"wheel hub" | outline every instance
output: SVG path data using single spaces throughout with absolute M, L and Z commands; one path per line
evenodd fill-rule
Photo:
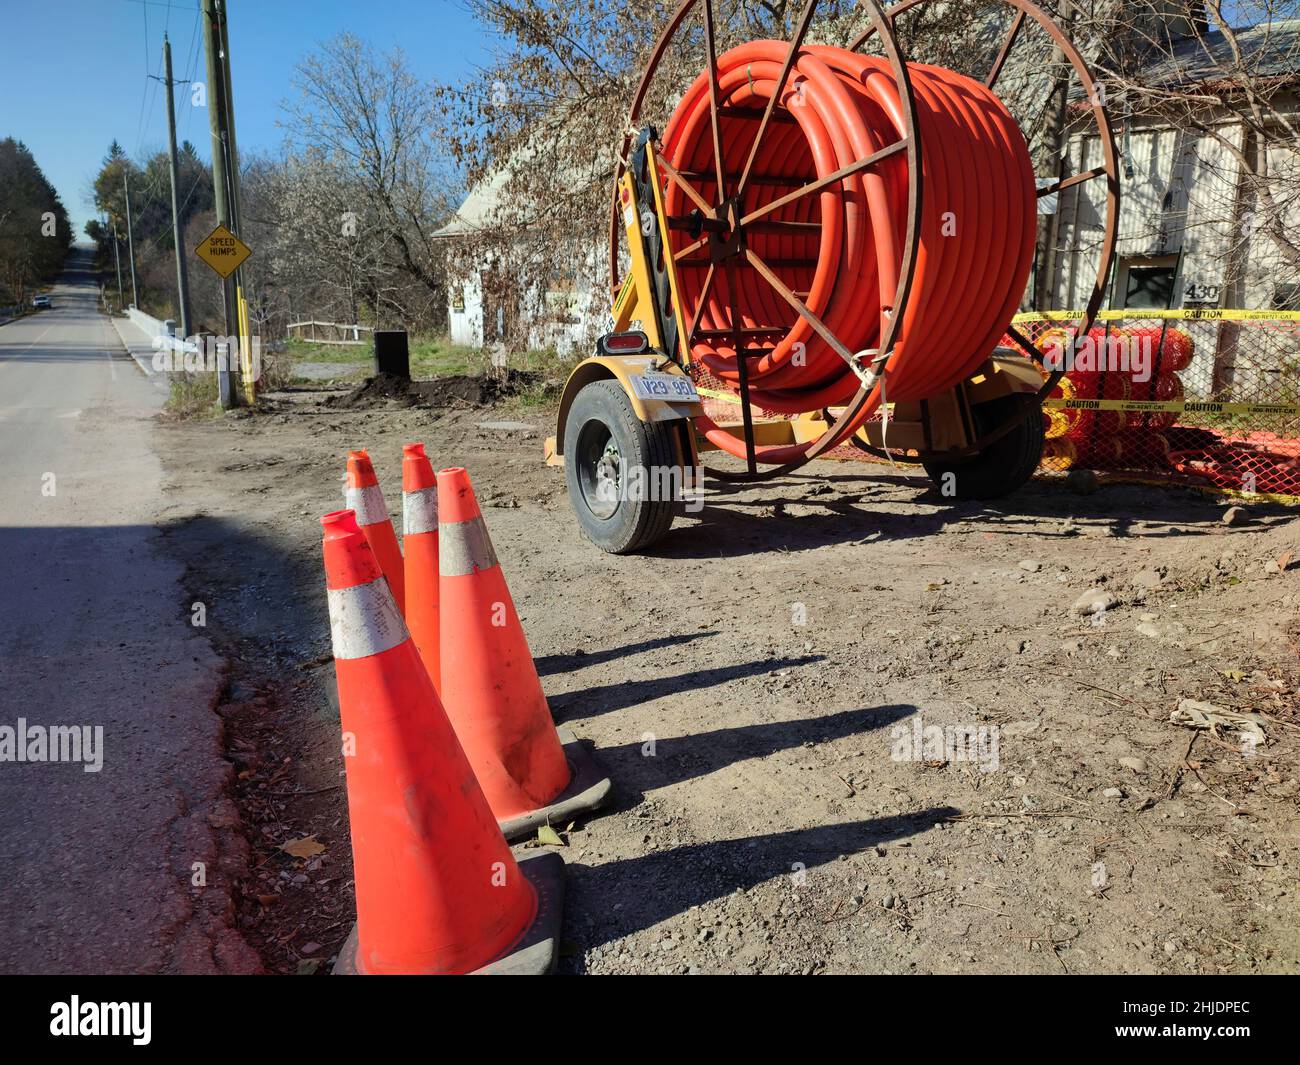
M 618 501 L 621 482 L 621 454 L 612 439 L 606 446 L 596 465 L 596 497 L 603 502 L 612 503 Z

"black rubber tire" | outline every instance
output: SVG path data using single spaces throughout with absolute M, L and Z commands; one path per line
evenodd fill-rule
M 609 515 L 598 514 L 587 501 L 590 484 L 584 490 L 583 467 L 591 462 L 591 441 L 598 441 L 603 430 L 629 469 L 641 467 L 643 476 L 680 466 L 673 423 L 644 423 L 638 418 L 623 387 L 614 380 L 600 380 L 585 385 L 576 396 L 567 416 L 564 444 L 565 471 L 571 505 L 585 534 L 603 551 L 620 555 L 640 551 L 660 541 L 669 531 L 676 507 L 674 499 L 617 499 Z
M 1026 483 L 1040 464 L 1044 443 L 1043 417 L 1039 408 L 1034 405 L 1017 426 L 994 442 L 977 456 L 954 462 L 924 463 L 925 470 L 942 493 L 947 473 L 954 474 L 953 494 L 945 497 L 960 500 L 984 500 L 1000 498 L 1013 493 Z M 1020 397 L 1010 395 L 972 407 L 977 431 L 981 434 L 994 431 L 1014 415 Z

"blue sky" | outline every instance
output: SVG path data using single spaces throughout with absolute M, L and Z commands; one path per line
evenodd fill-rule
M 167 29 L 172 45 L 174 78 L 205 77 L 195 0 L 6 0 L 0 38 L 0 134 L 24 141 L 63 199 L 78 237 L 94 210 L 86 190 L 114 136 L 131 155 L 167 147 L 164 89 L 147 74 L 161 74 L 163 31 Z M 488 60 L 491 44 L 457 0 L 229 0 L 229 27 L 238 143 L 241 151 L 275 149 L 283 135 L 276 125 L 279 102 L 291 96 L 290 76 L 295 63 L 317 43 L 347 29 L 382 51 L 401 44 L 413 69 L 427 80 L 454 83 Z M 208 114 L 177 87 L 178 138 L 192 140 L 205 160 L 209 157 Z

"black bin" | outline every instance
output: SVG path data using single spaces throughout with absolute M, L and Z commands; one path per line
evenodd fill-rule
M 408 333 L 404 330 L 385 330 L 374 332 L 374 365 L 377 373 L 386 374 L 410 380 Z

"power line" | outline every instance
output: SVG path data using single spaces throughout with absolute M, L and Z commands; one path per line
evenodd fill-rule
M 158 75 L 152 72 L 150 62 L 151 50 L 148 17 L 148 7 L 163 8 L 167 12 L 164 21 L 164 37 L 169 29 L 172 9 L 185 9 L 173 0 L 126 0 L 140 5 L 142 16 L 146 77 L 158 81 Z M 152 119 L 158 98 L 157 84 L 146 85 L 142 93 L 134 155 L 139 155 L 143 148 L 146 129 Z M 198 60 L 197 47 L 199 40 L 198 30 L 201 11 L 196 1 L 193 7 L 194 21 L 191 33 L 190 50 L 194 50 L 194 57 L 190 64 L 190 70 L 187 80 L 192 77 Z M 186 133 L 188 137 L 189 126 L 187 114 Z M 161 60 L 158 60 L 158 72 L 161 73 Z
M 142 92 L 136 142 L 136 153 L 138 154 L 140 144 L 143 137 L 145 110 L 145 105 L 150 86 L 147 79 Z M 147 9 L 141 0 L 142 5 L 141 9 L 143 18 L 144 30 L 145 68 L 146 79 L 148 78 L 149 70 L 148 28 Z
M 158 102 L 158 86 L 155 82 L 151 88 L 150 98 L 148 112 L 146 118 L 146 131 L 152 121 L 152 117 Z M 137 147 L 137 153 L 144 149 L 143 136 L 140 143 Z M 161 70 L 161 61 L 159 61 L 159 70 Z M 157 78 L 157 74 L 153 77 Z
M 200 166 L 196 173 L 189 190 L 181 204 L 178 213 L 183 215 L 186 208 L 197 186 L 205 175 L 205 170 Z M 151 244 L 156 247 L 160 244 L 161 240 L 169 235 L 165 230 L 161 230 L 158 234 L 151 238 Z
M 199 26 L 201 11 L 196 8 L 194 22 L 192 27 L 190 47 L 186 51 L 191 54 L 185 79 L 192 84 L 196 75 L 200 52 L 200 43 Z M 183 140 L 188 142 L 189 138 L 190 123 L 195 109 L 193 105 L 193 98 L 191 95 L 191 105 L 187 110 L 185 117 Z
M 138 4 L 142 6 L 164 8 L 169 10 L 181 6 L 173 2 L 163 2 L 163 0 L 126 0 L 126 2 Z

